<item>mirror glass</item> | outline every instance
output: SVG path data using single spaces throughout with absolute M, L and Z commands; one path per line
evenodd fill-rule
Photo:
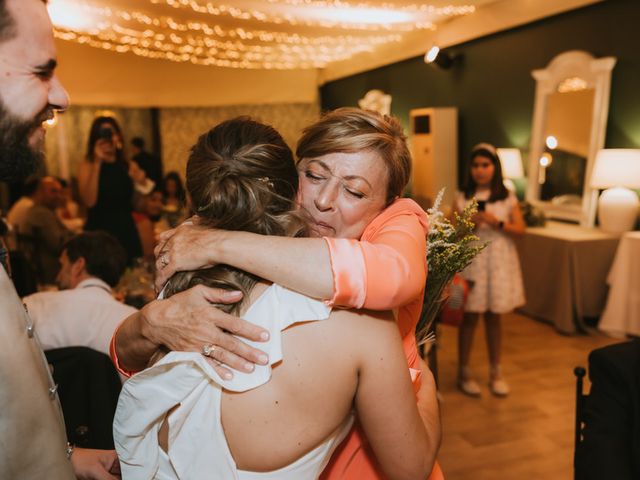
M 547 110 L 544 133 L 544 151 L 539 160 L 540 199 L 558 205 L 574 205 L 580 208 L 586 176 L 586 171 L 595 92 L 593 88 L 585 88 L 581 82 L 576 82 L 577 87 L 570 88 L 562 87 L 568 83 L 563 81 L 558 89 L 547 97 Z

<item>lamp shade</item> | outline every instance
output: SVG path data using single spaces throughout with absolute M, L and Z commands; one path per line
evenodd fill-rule
M 501 163 L 504 178 L 520 178 L 524 177 L 524 174 L 520 150 L 516 148 L 498 148 L 497 153 Z
M 624 187 L 629 188 L 640 188 L 640 149 L 602 149 L 597 153 L 594 169 L 592 173 L 590 183 L 592 188 Z

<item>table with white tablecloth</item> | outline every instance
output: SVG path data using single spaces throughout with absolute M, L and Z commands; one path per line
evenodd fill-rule
M 622 237 L 615 255 L 614 261 L 606 281 L 610 287 L 606 306 L 599 323 L 599 329 L 615 336 L 623 337 L 629 334 L 640 336 L 640 231 L 626 232 Z
M 619 237 L 594 228 L 588 228 L 557 222 L 548 222 L 545 227 L 527 228 L 526 234 L 516 240 L 522 269 L 525 288 L 526 304 L 520 309 L 521 313 L 552 323 L 558 331 L 569 334 L 584 330 L 584 319 L 588 317 L 598 317 L 604 308 L 607 294 L 606 279 L 619 241 Z

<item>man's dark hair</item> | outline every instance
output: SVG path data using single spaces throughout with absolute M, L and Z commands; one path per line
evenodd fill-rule
M 135 137 L 131 140 L 131 144 L 140 149 L 141 150 L 143 150 L 145 145 L 145 142 L 143 138 L 139 137 Z
M 105 232 L 99 231 L 85 232 L 77 235 L 67 241 L 63 248 L 66 253 L 69 260 L 73 263 L 81 257 L 85 259 L 86 264 L 85 269 L 89 274 L 102 280 L 111 286 L 115 286 L 124 272 L 127 262 L 127 255 L 125 250 L 115 237 Z
M 30 175 L 25 181 L 22 188 L 22 195 L 27 196 L 32 196 L 35 192 L 39 186 L 40 178 L 34 175 Z
M 0 43 L 11 39 L 16 33 L 15 24 L 15 20 L 11 16 L 8 11 L 6 4 L 6 0 L 0 0 Z M 46 4 L 48 3 L 48 0 L 41 0 Z

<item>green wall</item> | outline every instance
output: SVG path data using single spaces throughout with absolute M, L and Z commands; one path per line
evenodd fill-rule
M 378 88 L 392 95 L 392 112 L 407 128 L 410 108 L 452 106 L 459 109 L 459 142 L 460 162 L 464 162 L 472 146 L 483 140 L 501 147 L 517 147 L 522 149 L 525 157 L 529 147 L 535 84 L 530 72 L 535 69 L 544 68 L 554 56 L 568 50 L 584 50 L 597 57 L 615 56 L 618 61 L 613 71 L 610 108 L 606 140 L 606 147 L 640 148 L 640 0 L 606 0 L 600 3 L 450 48 L 451 53 L 462 54 L 461 63 L 446 71 L 424 63 L 422 56 L 328 83 L 321 88 L 322 109 L 331 109 L 343 106 L 355 106 L 368 90 Z

